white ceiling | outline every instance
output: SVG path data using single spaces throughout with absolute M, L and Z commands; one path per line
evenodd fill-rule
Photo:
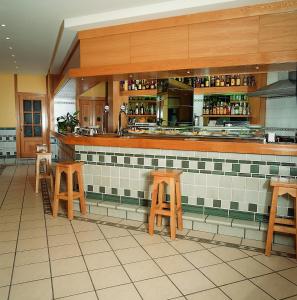
M 77 31 L 88 28 L 101 27 L 163 17 L 179 15 L 201 11 L 215 10 L 224 8 L 235 7 L 260 3 L 275 2 L 271 0 L 159 0 L 84 0 L 0 0 L 0 73 L 5 72 L 36 73 L 47 73 L 58 33 L 61 25 L 64 19 L 64 29 L 63 34 L 54 63 L 53 70 L 57 72 Z M 5 39 L 8 35 L 11 39 L 9 41 Z M 7 26 L 2 28 L 1 24 L 5 24 Z M 14 53 L 15 57 L 10 56 Z M 9 45 L 13 48 L 11 51 Z

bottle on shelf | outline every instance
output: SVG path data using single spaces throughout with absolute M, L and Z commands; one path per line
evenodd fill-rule
M 241 84 L 241 79 L 239 74 L 237 75 L 236 76 L 235 85 L 238 86 L 242 85 Z
M 220 85 L 220 80 L 219 76 L 216 76 L 215 79 L 215 87 L 219 87 Z
M 204 79 L 204 83 L 205 87 L 209 87 L 210 86 L 209 77 L 210 76 L 205 76 Z
M 230 84 L 230 86 L 235 86 L 235 76 L 233 75 L 231 75 Z

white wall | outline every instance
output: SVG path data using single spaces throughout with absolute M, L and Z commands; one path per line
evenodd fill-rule
M 69 98 L 55 97 L 54 100 L 54 114 L 55 126 L 55 130 L 57 130 L 57 120 L 56 122 L 57 117 L 64 115 L 66 115 L 68 112 L 72 114 L 73 113 L 76 111 L 76 106 L 75 99 Z

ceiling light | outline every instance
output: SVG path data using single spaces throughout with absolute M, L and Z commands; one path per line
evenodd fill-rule
M 188 74 L 192 73 L 188 70 L 187 73 Z
M 254 67 L 257 69 L 255 70 L 259 70 L 259 66 Z
M 13 54 L 10 56 L 15 57 L 15 55 Z
M 131 74 L 128 76 L 131 78 L 134 76 Z
M 11 50 L 13 49 L 12 46 L 7 47 Z
M 10 37 L 7 37 L 4 39 L 9 40 L 10 40 Z
M 16 70 L 17 69 L 20 67 L 16 66 Z
M 6 27 L 6 24 L 1 24 L 1 27 Z
M 17 63 L 17 61 L 14 61 L 14 63 Z

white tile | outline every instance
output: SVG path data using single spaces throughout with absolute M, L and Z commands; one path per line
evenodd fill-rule
M 187 299 L 190 300 L 214 300 L 212 299 L 221 300 L 227 300 L 229 299 L 220 289 L 216 288 L 196 293 L 195 294 L 187 295 Z
M 217 264 L 222 263 L 222 260 L 217 257 L 207 250 L 200 250 L 202 251 L 197 251 L 184 254 L 184 255 L 192 264 L 198 268 Z
M 10 268 L 6 268 L 0 269 L 0 287 L 1 287 L 5 286 L 10 285 L 11 276 L 12 272 L 12 267 L 8 267 Z
M 53 277 L 57 276 L 64 275 L 86 271 L 86 267 L 83 259 L 82 256 L 76 256 L 78 257 L 73 257 L 67 258 L 51 261 L 51 269 L 52 275 Z
M 114 287 L 98 290 L 97 292 L 99 299 L 104 300 L 110 300 L 119 299 L 119 298 L 123 300 L 141 300 L 141 298 L 138 293 L 133 284 L 124 284 L 126 285 L 122 285 Z
M 170 274 L 180 272 L 186 271 L 194 269 L 194 266 L 187 261 L 183 256 L 179 255 L 172 255 L 174 256 L 170 256 L 156 259 L 155 261 L 159 266 L 166 274 Z
M 124 264 L 150 259 L 150 256 L 140 247 L 134 247 L 136 248 L 132 248 L 116 250 L 115 253 L 123 265 Z
M 116 256 L 113 252 L 114 251 L 111 251 L 107 252 L 98 253 L 87 255 L 84 256 L 86 264 L 89 270 L 91 270 L 105 268 L 120 265 L 120 264 Z
M 35 263 L 44 262 L 49 260 L 48 252 L 48 248 L 44 248 L 40 249 L 32 250 L 17 252 L 16 255 L 15 262 L 15 266 L 17 266 Z

